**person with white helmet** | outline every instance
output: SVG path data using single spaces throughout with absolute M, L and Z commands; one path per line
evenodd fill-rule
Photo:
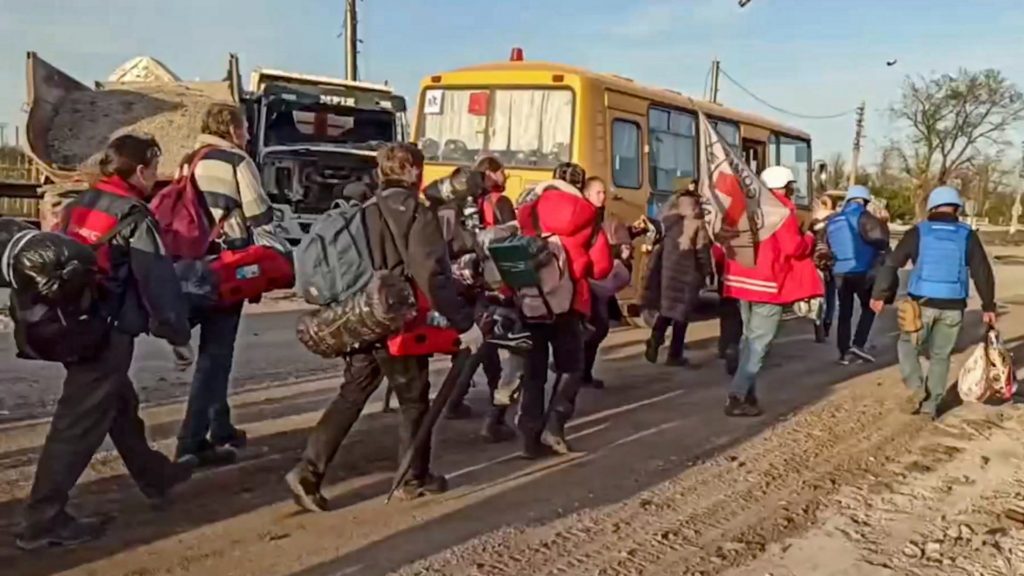
M 849 187 L 842 209 L 827 220 L 826 239 L 834 260 L 832 270 L 838 295 L 837 343 L 840 364 L 847 365 L 855 359 L 866 362 L 876 361 L 865 349 L 875 316 L 869 305 L 873 287 L 875 273 L 889 247 L 889 236 L 887 227 L 866 208 L 872 199 L 870 190 L 861 184 Z M 855 298 L 860 304 L 860 314 L 851 347 L 851 331 Z
M 992 327 L 996 322 L 995 283 L 993 272 L 980 238 L 968 225 L 960 221 L 958 214 L 964 204 L 957 189 L 949 186 L 940 186 L 931 192 L 927 201 L 928 216 L 925 221 L 908 230 L 886 261 L 876 277 L 871 304 L 876 313 L 882 310 L 886 302 L 893 299 L 899 286 L 897 271 L 909 262 L 913 262 L 908 288 L 909 303 L 901 304 L 901 332 L 897 349 L 902 376 L 912 395 L 913 412 L 937 418 L 946 389 L 951 355 L 961 328 L 969 294 L 969 284 L 972 279 L 982 303 L 983 322 Z M 920 360 L 922 353 L 930 358 L 928 376 L 923 375 Z
M 738 365 L 731 384 L 725 410 L 727 417 L 753 417 L 762 414 L 756 392 L 756 379 L 766 355 L 777 333 L 784 307 L 800 301 L 821 297 L 824 292 L 823 282 L 811 257 L 814 245 L 813 235 L 802 231 L 792 199 L 797 182 L 793 172 L 784 166 L 767 168 L 760 177 L 776 199 L 788 208 L 790 213 L 779 228 L 769 236 L 759 239 L 754 265 L 749 267 L 732 258 L 726 259 L 722 280 L 724 297 L 739 300 L 743 329 Z

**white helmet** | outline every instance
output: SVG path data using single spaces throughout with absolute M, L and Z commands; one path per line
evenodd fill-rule
M 773 190 L 777 190 L 785 188 L 789 183 L 796 183 L 796 179 L 792 170 L 784 166 L 776 166 L 765 169 L 761 174 L 761 179 L 765 186 Z

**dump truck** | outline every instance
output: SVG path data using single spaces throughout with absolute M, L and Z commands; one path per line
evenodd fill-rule
M 281 71 L 259 70 L 253 73 L 249 92 L 243 90 L 237 56 L 230 54 L 224 80 L 205 82 L 166 81 L 96 82 L 92 89 L 30 51 L 27 57 L 28 115 L 26 129 L 26 152 L 37 163 L 46 178 L 33 198 L 18 198 L 19 214 L 2 214 L 37 220 L 47 229 L 60 207 L 74 194 L 84 189 L 97 171 L 97 161 L 110 138 L 124 132 L 144 132 L 155 136 L 164 151 L 159 176 L 164 183 L 172 178 L 182 159 L 192 150 L 208 105 L 215 102 L 230 102 L 244 106 L 251 133 L 249 152 L 260 169 L 263 186 L 272 201 L 277 232 L 294 245 L 299 243 L 317 218 L 340 200 L 342 191 L 349 182 L 372 179 L 376 150 L 388 143 L 406 139 L 405 100 L 389 87 Z

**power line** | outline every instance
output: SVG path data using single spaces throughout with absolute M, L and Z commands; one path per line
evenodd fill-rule
M 741 84 L 726 71 L 724 69 L 720 69 L 721 74 L 738 88 L 752 98 L 762 104 L 778 112 L 799 118 L 815 120 L 822 120 L 840 118 L 857 112 L 856 108 L 850 109 L 839 113 L 827 115 L 809 115 L 793 112 L 774 105 L 768 102 L 751 91 Z

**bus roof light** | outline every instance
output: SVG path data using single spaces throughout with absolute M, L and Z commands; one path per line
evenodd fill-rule
M 512 62 L 520 62 L 524 61 L 524 50 L 520 47 L 513 47 L 511 51 L 510 60 Z
M 552 82 L 557 83 L 563 83 L 566 77 L 562 74 L 555 74 L 553 75 L 552 76 Z
M 439 75 L 435 75 L 430 78 L 431 83 L 437 84 L 441 82 L 443 77 Z

